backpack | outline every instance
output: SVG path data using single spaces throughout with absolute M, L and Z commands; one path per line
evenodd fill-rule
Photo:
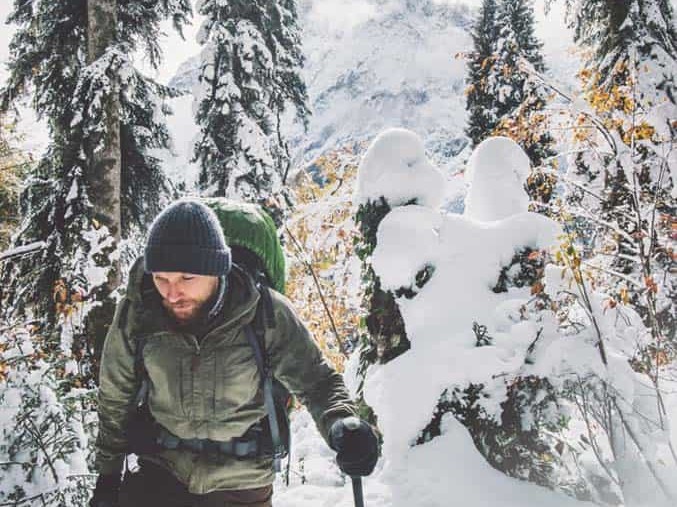
M 272 443 L 272 454 L 276 473 L 281 471 L 281 459 L 289 456 L 291 441 L 289 414 L 294 405 L 294 398 L 284 385 L 273 377 L 265 347 L 265 330 L 276 326 L 270 291 L 270 287 L 284 294 L 285 280 L 285 258 L 273 220 L 262 208 L 256 205 L 231 201 L 225 198 L 209 198 L 200 200 L 215 212 L 221 225 L 228 245 L 231 249 L 233 263 L 237 265 L 252 277 L 260 294 L 260 298 L 253 323 L 244 328 L 249 343 L 253 350 L 263 389 L 267 423 L 263 423 L 263 432 Z M 130 452 L 143 453 L 154 452 L 157 427 L 147 406 L 147 399 L 149 386 L 146 369 L 143 363 L 143 349 L 146 341 L 140 340 L 134 352 L 135 375 L 140 381 L 140 386 L 135 399 L 133 416 L 130 422 Z M 287 482 L 289 477 L 289 461 L 286 472 Z
M 282 457 L 289 455 L 291 440 L 289 415 L 295 403 L 293 397 L 283 384 L 273 377 L 269 368 L 264 339 L 265 329 L 276 327 L 269 287 L 282 294 L 285 292 L 285 257 L 274 222 L 268 213 L 260 206 L 254 204 L 234 201 L 224 198 L 202 198 L 202 202 L 214 211 L 221 225 L 227 244 L 231 249 L 233 263 L 239 266 L 250 274 L 254 280 L 261 297 L 253 325 L 245 328 L 252 347 L 263 384 L 265 402 L 274 449 Z M 273 385 L 267 388 L 268 377 Z M 279 460 L 274 464 L 279 472 Z M 249 331 L 254 330 L 254 337 Z

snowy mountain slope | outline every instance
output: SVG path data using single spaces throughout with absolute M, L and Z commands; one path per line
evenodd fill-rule
M 330 148 L 358 139 L 369 139 L 386 127 L 399 126 L 415 130 L 427 140 L 429 150 L 445 158 L 458 154 L 466 142 L 462 133 L 465 122 L 465 99 L 463 94 L 465 74 L 464 61 L 454 58 L 455 53 L 466 50 L 470 47 L 469 27 L 472 20 L 471 10 L 464 4 L 447 5 L 427 0 L 380 3 L 374 16 L 358 26 L 345 30 L 333 27 L 330 20 L 314 20 L 312 7 L 304 6 L 304 45 L 307 61 L 305 73 L 313 114 L 308 135 L 297 134 L 294 141 L 306 161 Z
M 461 169 L 468 152 L 454 160 L 466 145 L 465 126 L 465 62 L 457 54 L 471 49 L 470 29 L 479 1 L 425 0 L 300 0 L 299 5 L 306 61 L 303 73 L 307 86 L 312 114 L 306 133 L 290 118 L 288 123 L 295 168 L 300 168 L 327 151 L 362 141 L 368 142 L 386 127 L 403 127 L 416 131 L 425 141 L 427 150 L 432 159 L 449 175 Z M 563 6 L 556 2 L 547 15 L 544 10 L 544 0 L 539 0 L 536 5 L 538 35 L 543 40 L 546 61 L 557 84 L 574 85 L 579 58 L 571 53 L 572 33 L 564 27 Z M 196 169 L 186 162 L 196 129 L 187 104 L 189 97 L 183 97 L 175 118 L 171 120 L 176 152 L 175 156 L 164 156 L 172 174 L 184 173 L 186 181 L 194 181 Z M 193 44 L 195 55 L 181 65 L 169 83 L 189 93 L 197 81 L 199 46 L 190 38 L 182 43 L 180 54 L 186 54 Z M 177 42 L 169 37 L 167 47 L 176 47 Z M 450 193 L 455 194 L 461 189 L 451 187 Z
M 303 72 L 308 88 L 312 115 L 307 134 L 297 126 L 289 126 L 297 166 L 310 162 L 321 153 L 355 141 L 369 141 L 386 127 L 407 127 L 422 136 L 432 159 L 444 169 L 455 172 L 463 162 L 450 160 L 464 147 L 465 105 L 464 88 L 465 70 L 464 61 L 454 58 L 455 53 L 470 50 L 469 29 L 480 0 L 299 0 L 306 65 Z M 202 19 L 196 14 L 183 39 L 166 24 L 161 42 L 165 55 L 163 67 L 152 73 L 142 55 L 135 55 L 135 63 L 161 82 L 168 82 L 188 92 L 197 80 L 199 47 L 195 37 Z M 557 81 L 569 86 L 574 84 L 579 58 L 571 53 L 571 32 L 565 28 L 562 2 L 555 2 L 548 14 L 544 12 L 544 0 L 535 1 L 538 36 L 543 40 L 546 63 Z M 174 152 L 161 154 L 171 177 L 191 184 L 195 179 L 197 169 L 191 163 L 193 138 L 197 130 L 194 124 L 190 95 L 171 101 L 176 114 L 169 121 L 174 143 Z M 27 134 L 26 146 L 38 154 L 46 146 L 48 138 L 46 126 L 36 122 L 34 115 L 23 109 L 19 128 Z M 0 36 L 0 62 L 7 62 L 13 26 L 7 26 Z M 4 20 L 11 10 L 11 2 L 1 2 L 0 15 Z M 6 70 L 0 67 L 0 84 L 6 77 Z
M 391 126 L 404 126 L 420 132 L 427 140 L 431 152 L 446 160 L 460 152 L 467 142 L 463 133 L 465 121 L 465 99 L 463 94 L 465 74 L 464 61 L 453 57 L 458 52 L 466 50 L 471 46 L 468 30 L 473 17 L 469 6 L 438 4 L 432 1 L 361 2 L 375 7 L 367 11 L 367 17 L 354 26 L 333 22 L 317 12 L 319 2 L 306 0 L 301 3 L 300 12 L 302 19 L 306 65 L 303 72 L 307 83 L 312 114 L 307 134 L 297 125 L 289 125 L 296 164 L 309 162 L 324 152 L 355 141 L 368 140 L 384 128 Z M 196 56 L 183 64 L 170 84 L 188 92 L 196 84 L 199 69 Z

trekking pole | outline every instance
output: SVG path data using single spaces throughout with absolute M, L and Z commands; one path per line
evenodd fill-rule
M 353 493 L 355 507 L 364 507 L 364 500 L 363 495 L 362 480 L 360 476 L 351 476 Z M 360 420 L 356 417 L 350 417 L 345 419 L 345 426 L 346 430 L 351 431 L 357 430 L 360 426 Z
M 362 482 L 361 477 L 357 476 L 352 476 L 351 478 L 352 482 L 353 492 L 355 507 L 364 507 L 364 500 L 363 495 Z

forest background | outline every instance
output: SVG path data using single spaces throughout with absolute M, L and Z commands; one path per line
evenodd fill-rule
M 274 216 L 289 259 L 287 293 L 326 354 L 342 372 L 367 417 L 383 430 L 383 458 L 372 500 L 387 505 L 444 505 L 457 482 L 440 485 L 440 478 L 463 473 L 463 461 L 480 457 L 472 479 L 480 483 L 495 471 L 554 491 L 539 505 L 571 498 L 603 505 L 673 505 L 675 501 L 675 372 L 675 127 L 675 3 L 662 0 L 564 0 L 548 3 L 511 0 L 473 2 L 384 0 L 239 2 L 160 0 L 144 2 L 93 0 L 62 3 L 4 0 L 0 12 L 12 22 L 2 36 L 0 170 L 0 430 L 0 506 L 38 500 L 50 505 L 84 505 L 94 477 L 91 469 L 98 357 L 128 266 L 139 253 L 148 224 L 166 203 L 185 195 L 224 196 L 261 203 Z M 334 490 L 344 482 L 300 410 L 294 420 L 297 445 L 291 485 L 278 484 L 278 503 L 296 505 L 348 501 Z M 536 494 L 512 481 L 500 485 L 505 505 L 523 505 Z M 486 498 L 472 488 L 464 493 L 468 504 L 482 505 Z M 424 460 L 415 481 L 405 464 Z M 469 292 L 475 295 L 476 306 L 464 306 Z M 516 144 L 488 139 L 495 136 L 511 138 Z

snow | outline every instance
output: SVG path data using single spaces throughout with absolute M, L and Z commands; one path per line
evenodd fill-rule
M 192 109 L 193 103 L 193 97 L 189 95 L 183 95 L 170 101 L 173 114 L 167 117 L 167 126 L 172 135 L 172 151 L 155 149 L 151 151 L 151 155 L 158 157 L 162 162 L 163 167 L 171 181 L 176 184 L 184 183 L 189 192 L 196 187 L 199 170 L 197 163 L 192 161 L 194 144 L 199 133 L 199 128 L 195 122 Z
M 413 288 L 416 274 L 427 265 L 436 267 L 432 279 L 411 299 L 398 300 L 413 348 L 390 364 L 370 367 L 366 387 L 367 400 L 376 408 L 385 437 L 384 455 L 374 475 L 364 480 L 367 506 L 448 506 L 454 502 L 471 507 L 489 505 L 497 507 L 537 505 L 545 507 L 580 505 L 564 496 L 505 476 L 490 467 L 477 452 L 466 430 L 451 416 L 444 417 L 441 435 L 423 445 L 411 447 L 423 426 L 429 421 L 440 393 L 450 386 L 483 380 L 499 372 L 514 372 L 539 329 L 535 322 L 522 320 L 520 310 L 531 297 L 528 287 L 497 295 L 491 290 L 499 271 L 519 248 L 549 249 L 560 231 L 550 219 L 526 212 L 528 201 L 522 185 L 529 169 L 527 157 L 508 140 L 492 139 L 478 148 L 468 162 L 466 208 L 463 214 L 449 214 L 439 208 L 444 199 L 464 192 L 460 177 L 448 189 L 449 168 L 460 164 L 465 119 L 463 91 L 464 65 L 451 54 L 471 47 L 463 7 L 480 1 L 434 0 L 441 10 L 428 11 L 412 2 L 393 0 L 302 0 L 305 29 L 306 77 L 314 112 L 308 134 L 299 133 L 295 141 L 296 158 L 308 160 L 339 145 L 368 139 L 388 126 L 410 127 L 424 138 L 400 128 L 383 132 L 371 146 L 361 165 L 358 203 L 384 196 L 395 209 L 382 221 L 372 262 L 386 289 Z M 545 346 L 535 350 L 533 373 L 555 378 L 564 372 L 584 369 L 610 381 L 631 407 L 655 418 L 652 394 L 643 377 L 634 374 L 626 362 L 632 343 L 643 343 L 638 316 L 621 305 L 609 311 L 602 296 L 593 297 L 594 315 L 609 339 L 609 368 L 602 368 L 594 334 L 590 331 L 570 340 L 545 337 Z M 307 412 L 303 410 L 293 415 L 294 454 L 291 486 L 276 482 L 275 505 L 280 507 L 353 506 L 349 480 L 340 473 Z M 198 166 L 190 161 L 197 129 L 190 106 L 193 97 L 186 95 L 171 101 L 176 114 L 169 119 L 175 151 L 157 153 L 174 181 L 193 186 Z M 546 63 L 567 86 L 575 86 L 579 57 L 570 52 L 571 32 L 563 28 L 562 1 L 553 5 L 549 17 L 542 14 L 538 0 L 538 35 L 545 43 Z M 187 41 L 182 41 L 171 29 L 161 43 L 169 57 L 154 77 L 166 82 L 185 59 L 200 52 L 195 37 L 200 21 L 188 27 Z M 44 363 L 39 368 L 0 387 L 0 428 L 9 428 L 22 404 L 22 390 L 11 385 L 35 385 L 44 377 Z M 79 438 L 79 451 L 55 465 L 59 476 L 86 473 L 86 431 L 75 423 L 72 430 Z M 545 289 L 554 300 L 563 290 L 572 290 L 573 278 L 561 268 L 550 264 L 545 269 Z M 626 476 L 636 476 L 636 488 L 652 506 L 661 502 L 643 468 L 635 465 L 629 450 Z M 22 109 L 20 129 L 28 134 L 26 144 L 32 151 L 46 145 L 46 128 Z M 650 458 L 666 462 L 668 437 L 677 442 L 677 424 L 665 432 L 655 431 L 645 445 Z M 492 346 L 475 347 L 471 327 L 474 321 L 485 323 L 494 339 Z M 677 385 L 667 386 L 665 402 L 673 421 L 677 419 Z M 352 393 L 357 391 L 357 353 L 346 366 L 346 381 Z M 91 231 L 89 258 L 105 247 L 98 231 Z M 6 61 L 11 26 L 0 34 L 0 61 Z M 45 408 L 53 408 L 54 392 L 43 386 L 38 393 Z M 676 150 L 665 155 L 674 180 L 677 169 Z M 93 267 L 87 279 L 101 281 L 106 272 Z M 65 362 L 66 375 L 78 372 L 75 360 Z M 3 350 L 3 360 L 19 356 L 19 349 Z M 34 352 L 31 341 L 22 342 L 21 355 Z M 590 110 L 580 99 L 573 107 L 575 112 Z M 4 474 L 0 482 L 19 479 L 19 473 Z M 43 491 L 51 482 L 38 482 L 31 491 Z M 497 414 L 499 397 L 487 401 Z M 5 1 L 0 9 L 3 18 L 11 3 Z M 662 470 L 670 483 L 672 468 Z M 31 459 L 27 453 L 16 455 L 17 460 Z M 1 68 L 0 83 L 7 77 Z
M 368 149 L 361 163 L 358 177 L 357 202 L 378 201 L 381 196 L 392 206 L 398 206 L 414 200 L 433 209 L 440 205 L 445 192 L 445 180 L 442 174 L 426 157 L 424 145 L 420 137 L 410 131 L 403 129 L 389 129 L 378 136 Z
M 369 367 L 365 383 L 365 398 L 378 415 L 380 427 L 384 434 L 384 479 L 393 485 L 393 498 L 402 505 L 411 505 L 415 498 L 419 505 L 448 505 L 450 495 L 464 484 L 465 505 L 520 505 L 539 494 L 545 499 L 537 505 L 566 505 L 569 501 L 530 485 L 519 484 L 490 468 L 477 453 L 466 431 L 454 420 L 446 421 L 442 436 L 422 445 L 414 446 L 417 437 L 430 420 L 441 392 L 450 387 L 484 382 L 493 376 L 520 368 L 527 348 L 537 334 L 536 325 L 509 318 L 529 297 L 529 288 L 498 294 L 493 292 L 501 267 L 508 264 L 515 253 L 527 246 L 537 250 L 546 250 L 556 243 L 559 227 L 548 218 L 526 211 L 528 203 L 522 186 L 529 169 L 528 158 L 518 146 L 505 138 L 496 138 L 479 145 L 469 162 L 470 201 L 463 215 L 442 213 L 435 207 L 439 200 L 420 200 L 433 205 L 407 205 L 394 208 L 380 223 L 372 263 L 384 289 L 395 291 L 401 287 L 413 287 L 416 273 L 426 265 L 436 268 L 431 278 L 412 299 L 399 298 L 398 303 L 412 348 L 388 364 Z M 381 180 L 388 201 L 403 204 L 413 196 L 425 195 L 427 191 L 440 192 L 435 181 L 400 169 L 410 152 L 393 148 L 400 143 L 388 143 L 386 133 L 377 138 L 369 149 L 360 168 L 360 196 L 374 198 L 379 192 L 365 190 L 364 181 Z M 495 341 L 492 346 L 476 347 L 472 331 L 473 322 L 486 323 Z M 391 188 L 406 189 L 411 193 L 392 196 Z M 397 132 L 400 139 L 417 139 L 411 134 Z M 468 489 L 468 483 L 484 485 L 476 489 Z M 499 411 L 498 398 L 494 403 L 494 412 Z M 466 475 L 456 473 L 461 464 Z M 402 411 L 402 400 L 406 400 L 406 410 Z M 421 366 L 425 364 L 425 375 L 421 375 Z
M 590 504 L 579 502 L 529 483 L 512 479 L 493 469 L 478 453 L 466 430 L 454 418 L 446 417 L 442 425 L 442 434 L 433 445 L 419 446 L 413 449 L 405 461 L 394 462 L 380 461 L 374 474 L 362 479 L 365 502 L 368 507 L 446 507 L 457 504 L 467 507 L 526 507 L 530 506 L 549 507 L 583 507 Z M 290 486 L 286 486 L 281 476 L 276 479 L 273 502 L 276 507 L 354 507 L 350 478 L 341 475 L 333 460 L 333 455 L 318 433 L 310 416 L 304 409 L 293 414 L 291 427 L 294 437 Z M 431 469 L 440 472 L 430 474 Z
M 530 165 L 529 158 L 515 142 L 505 137 L 491 137 L 479 144 L 468 161 L 468 168 L 466 172 L 466 180 L 470 187 L 466 197 L 465 206 L 465 216 L 482 221 L 498 220 L 528 209 L 529 197 L 524 188 L 524 183 L 529 173 Z
M 0 261 L 10 257 L 19 256 L 29 252 L 46 248 L 47 244 L 43 241 L 40 241 L 10 249 L 0 253 Z
M 554 313 L 528 316 L 531 287 L 511 287 L 505 292 L 493 292 L 500 272 L 525 246 L 535 251 L 549 251 L 557 246 L 561 228 L 547 217 L 526 211 L 529 203 L 523 185 L 529 171 L 529 159 L 515 143 L 505 138 L 491 138 L 479 145 L 470 157 L 466 174 L 469 189 L 464 214 L 446 213 L 433 205 L 409 204 L 409 197 L 427 194 L 419 177 L 400 170 L 397 157 L 408 155 L 377 137 L 361 163 L 359 181 L 380 179 L 389 202 L 400 202 L 380 223 L 371 262 L 384 290 L 413 289 L 417 273 L 426 266 L 435 269 L 429 281 L 413 295 L 396 299 L 412 348 L 386 365 L 372 365 L 367 370 L 364 393 L 367 403 L 374 409 L 384 436 L 383 467 L 379 480 L 391 485 L 394 505 L 418 502 L 422 505 L 448 505 L 449 495 L 473 480 L 489 486 L 479 491 L 464 490 L 464 505 L 523 505 L 526 500 L 540 506 L 572 501 L 542 490 L 543 500 L 537 500 L 533 490 L 523 495 L 513 481 L 490 468 L 476 452 L 465 429 L 448 415 L 440 436 L 417 446 L 416 442 L 431 419 L 442 393 L 471 384 L 484 384 L 488 397 L 481 405 L 489 417 L 500 418 L 506 380 L 521 374 L 546 378 L 561 389 L 575 375 L 592 376 L 612 387 L 627 428 L 633 428 L 638 443 L 625 443 L 622 449 L 613 441 L 616 469 L 625 482 L 622 493 L 629 505 L 669 505 L 643 460 L 647 460 L 666 485 L 676 470 L 669 451 L 669 435 L 653 422 L 662 419 L 648 378 L 633 371 L 628 361 L 639 347 L 645 347 L 651 338 L 634 310 L 618 303 L 613 309 L 606 304 L 610 297 L 602 292 L 590 293 L 590 314 L 579 309 L 581 329 L 573 339 L 560 334 Z M 577 290 L 572 277 L 558 266 L 546 265 L 545 286 L 554 301 Z M 485 325 L 492 343 L 479 347 L 472 330 L 474 322 Z M 455 467 L 462 461 L 472 477 L 455 483 Z M 603 337 L 607 363 L 601 359 L 596 328 Z M 600 466 L 584 454 L 587 470 L 596 471 Z M 497 475 L 495 479 L 473 468 L 473 462 Z M 391 188 L 411 190 L 390 200 Z M 465 455 L 463 440 L 472 451 Z M 360 195 L 378 196 L 378 190 Z M 542 332 L 538 347 L 532 347 Z M 610 447 L 600 446 L 610 456 Z M 526 425 L 534 423 L 527 414 Z M 488 493 L 499 491 L 495 498 Z

